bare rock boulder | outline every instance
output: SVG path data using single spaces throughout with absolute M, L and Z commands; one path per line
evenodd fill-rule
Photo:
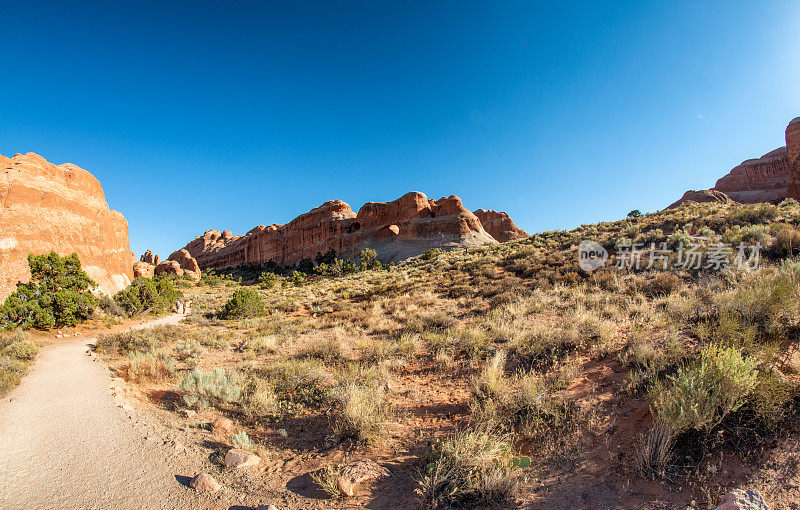
M 724 496 L 722 504 L 712 510 L 770 510 L 759 490 L 755 489 L 744 490 L 738 489 L 730 492 Z
M 675 208 L 688 203 L 708 203 L 713 202 L 727 204 L 734 202 L 724 193 L 711 189 L 713 190 L 699 190 L 701 191 L 690 190 L 685 193 L 682 198 L 669 206 L 668 209 Z
M 199 492 L 212 494 L 220 490 L 221 486 L 212 476 L 206 473 L 201 473 L 190 479 L 189 486 Z
M 338 476 L 337 484 L 342 493 L 350 497 L 354 495 L 356 486 L 361 483 L 370 480 L 374 480 L 389 475 L 389 471 L 371 459 L 363 459 L 348 464 L 341 469 Z
M 247 467 L 254 466 L 260 463 L 260 457 L 248 451 L 239 449 L 231 449 L 226 454 L 224 461 L 225 466 L 230 469 L 244 468 Z
M 134 277 L 142 277 L 151 278 L 153 277 L 156 266 L 145 262 L 138 261 L 133 264 L 133 271 Z

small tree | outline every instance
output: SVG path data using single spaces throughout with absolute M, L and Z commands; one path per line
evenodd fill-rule
M 370 269 L 374 267 L 377 260 L 377 254 L 375 250 L 368 248 L 362 249 L 359 255 L 360 261 L 360 265 L 362 269 Z
M 240 288 L 235 291 L 230 299 L 224 306 L 222 313 L 223 318 L 228 319 L 252 317 L 264 315 L 265 311 L 265 306 L 258 292 L 249 288 Z
M 97 303 L 90 290 L 97 286 L 81 268 L 80 260 L 75 253 L 62 258 L 52 250 L 49 254 L 27 256 L 32 279 L 27 283 L 19 283 L 15 292 L 9 295 L 0 309 L 0 325 L 17 326 L 24 328 L 49 329 L 55 327 L 72 326 L 90 317 Z
M 628 213 L 627 218 L 631 219 L 632 218 L 637 218 L 641 216 L 643 216 L 642 215 L 641 211 L 637 209 L 638 210 L 632 210 L 632 211 Z

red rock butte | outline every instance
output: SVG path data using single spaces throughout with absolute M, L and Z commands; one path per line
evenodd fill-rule
M 431 201 L 421 192 L 410 192 L 394 201 L 366 203 L 356 214 L 346 202 L 338 200 L 329 201 L 283 225 L 257 226 L 244 235 L 235 236 L 229 231 L 209 230 L 186 245 L 186 249 L 203 270 L 241 265 L 263 265 L 271 261 L 283 266 L 293 264 L 304 258 L 313 258 L 319 253 L 323 254 L 333 248 L 340 257 L 355 257 L 364 248 L 374 249 L 383 262 L 394 262 L 418 255 L 433 247 L 447 248 L 457 246 L 468 247 L 497 242 L 495 234 L 503 241 L 528 238 L 527 234 L 516 227 L 506 213 L 478 210 L 488 221 L 485 229 L 481 219 L 463 206 L 461 199 L 453 196 Z
M 121 213 L 109 209 L 101 184 L 90 172 L 68 163 L 56 166 L 37 154 L 29 153 L 10 158 L 0 155 L 0 237 L 0 300 L 14 291 L 18 281 L 27 282 L 30 278 L 27 255 L 47 253 L 52 250 L 62 255 L 77 254 L 85 271 L 97 283 L 99 290 L 111 295 L 127 286 L 133 276 L 132 271 L 127 222 Z
M 743 203 L 758 203 L 762 202 L 777 203 L 788 197 L 800 200 L 800 116 L 791 121 L 786 129 L 785 136 L 786 146 L 774 150 L 756 159 L 750 159 L 743 162 L 717 181 L 715 187 L 709 190 L 697 191 L 691 190 L 686 192 L 682 198 L 668 207 L 672 208 L 687 202 L 727 201 L 719 195 L 723 194 L 733 201 Z

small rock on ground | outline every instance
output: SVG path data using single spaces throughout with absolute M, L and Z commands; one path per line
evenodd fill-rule
M 759 490 L 755 489 L 750 489 L 746 490 L 736 489 L 725 495 L 721 505 L 712 510 L 770 510 Z
M 225 467 L 233 469 L 247 467 L 257 465 L 260 461 L 260 457 L 248 451 L 239 449 L 230 449 L 227 453 L 224 459 Z
M 353 496 L 355 492 L 355 486 L 364 481 L 378 478 L 389 475 L 389 471 L 371 459 L 363 459 L 351 463 L 345 466 L 340 470 L 337 482 L 339 488 L 346 496 Z
M 218 491 L 222 486 L 210 475 L 206 473 L 200 473 L 191 479 L 189 486 L 199 492 L 214 493 Z
M 233 421 L 227 418 L 218 418 L 212 422 L 211 426 L 211 430 L 214 435 L 221 436 L 228 436 L 232 434 L 234 429 L 234 425 Z

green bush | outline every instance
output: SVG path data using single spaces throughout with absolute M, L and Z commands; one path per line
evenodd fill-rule
M 368 248 L 361 250 L 359 255 L 360 263 L 360 267 L 363 269 L 371 269 L 375 267 L 377 262 L 378 266 L 381 263 L 377 261 L 377 254 L 375 250 Z
M 756 387 L 758 377 L 755 361 L 744 357 L 739 349 L 711 345 L 704 348 L 698 363 L 679 368 L 676 374 L 667 378 L 667 382 L 662 382 L 655 385 L 651 392 L 654 411 L 660 420 L 676 433 L 692 430 L 709 432 L 719 425 L 726 416 L 737 410 L 748 401 L 750 395 Z
M 136 277 L 128 287 L 115 295 L 114 300 L 124 311 L 129 317 L 145 313 L 159 314 L 168 311 L 176 300 L 182 297 L 182 292 L 175 289 L 170 279 L 161 277 L 151 279 L 143 277 Z
M 222 318 L 229 319 L 252 317 L 264 315 L 265 311 L 265 306 L 260 295 L 255 290 L 248 288 L 240 288 L 235 291 L 230 299 L 224 306 L 222 313 Z
M 50 329 L 56 327 L 72 326 L 90 317 L 97 303 L 90 291 L 96 285 L 81 268 L 81 264 L 76 254 L 62 257 L 54 252 L 48 254 L 27 256 L 31 275 L 30 283 L 18 283 L 16 291 L 7 297 L 4 304 L 0 308 L 0 327 L 14 327 L 43 329 Z
M 266 290 L 271 289 L 276 285 L 277 281 L 277 274 L 267 271 L 263 271 L 265 272 L 260 273 L 256 281 L 257 285 L 261 288 Z

